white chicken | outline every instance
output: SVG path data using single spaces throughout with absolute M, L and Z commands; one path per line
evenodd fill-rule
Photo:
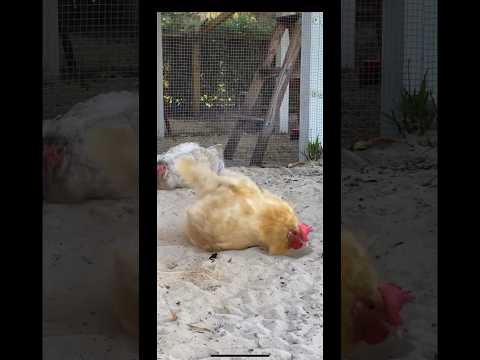
M 171 190 L 171 189 L 187 187 L 185 182 L 178 172 L 176 166 L 178 160 L 182 157 L 187 156 L 193 158 L 198 164 L 204 164 L 217 174 L 221 174 L 225 167 L 223 157 L 223 144 L 218 144 L 205 148 L 196 143 L 188 143 L 182 143 L 171 148 L 166 152 L 157 156 L 157 190 Z
M 99 95 L 75 106 L 63 116 L 44 122 L 43 134 L 44 142 L 43 156 L 44 194 L 44 201 L 66 203 L 79 202 L 93 198 L 107 199 L 112 198 L 120 198 L 136 194 L 137 187 L 138 153 L 138 95 L 131 92 L 123 91 Z

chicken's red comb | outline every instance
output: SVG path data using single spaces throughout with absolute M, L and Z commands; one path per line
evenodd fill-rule
M 165 176 L 164 175 L 167 169 L 166 165 L 162 163 L 158 164 L 157 165 L 157 175 L 161 176 Z
M 309 240 L 308 237 L 309 233 L 313 231 L 313 227 L 312 227 L 309 225 L 301 223 L 300 225 L 299 223 L 299 231 L 302 237 L 302 240 L 306 242 Z
M 310 226 L 302 223 L 298 225 L 298 231 L 296 232 L 289 232 L 289 248 L 298 249 L 299 249 L 303 248 L 308 241 L 308 234 L 314 229 Z
M 384 302 L 386 319 L 389 324 L 393 326 L 399 326 L 402 324 L 402 320 L 400 316 L 400 312 L 404 304 L 408 303 L 414 299 L 412 292 L 405 290 L 394 284 L 389 283 L 379 285 L 379 290 L 383 298 Z
M 49 164 L 55 165 L 62 162 L 63 158 L 62 153 L 57 145 L 46 144 L 45 146 L 44 144 L 44 154 L 46 159 Z

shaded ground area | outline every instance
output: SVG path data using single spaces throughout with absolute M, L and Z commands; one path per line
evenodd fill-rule
M 344 154 L 342 181 L 342 220 L 345 225 L 355 230 L 368 249 L 375 261 L 381 275 L 385 280 L 394 282 L 413 291 L 417 299 L 405 307 L 404 314 L 409 332 L 401 339 L 395 339 L 367 352 L 359 351 L 358 359 L 436 359 L 437 347 L 437 171 L 437 157 L 436 148 L 419 145 L 419 138 L 411 137 L 408 141 L 383 147 L 379 146 L 360 152 Z

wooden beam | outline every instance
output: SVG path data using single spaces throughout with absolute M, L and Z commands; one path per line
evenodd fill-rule
M 277 22 L 276 28 L 272 36 L 266 57 L 254 76 L 251 84 L 243 103 L 240 108 L 240 114 L 249 114 L 253 109 L 263 86 L 265 81 L 265 78 L 262 73 L 265 69 L 269 69 L 271 67 L 281 41 L 281 38 L 286 28 L 283 23 Z M 232 160 L 240 140 L 241 132 L 245 124 L 244 120 L 239 119 L 236 124 L 231 133 L 225 148 L 224 155 L 225 159 Z
M 276 54 L 281 41 L 281 37 L 284 33 L 285 27 L 283 24 L 279 24 L 272 37 L 267 55 L 264 61 L 254 77 L 254 80 L 251 85 L 247 94 L 244 102 L 241 108 L 241 112 L 246 113 L 250 112 L 255 105 L 264 83 L 265 79 L 263 75 L 264 71 L 270 68 L 272 64 Z
M 201 87 L 201 43 L 199 39 L 195 39 L 192 48 L 192 111 L 194 114 L 198 114 L 200 109 Z
M 259 75 L 263 77 L 266 79 L 272 78 L 278 76 L 281 70 L 281 67 L 274 67 L 270 68 L 264 69 L 259 69 Z
M 289 86 L 287 86 L 286 92 L 281 104 L 279 114 L 279 131 L 282 135 L 288 133 L 289 123 Z M 289 46 L 289 31 L 290 30 L 286 29 L 282 37 L 281 41 L 281 45 L 277 55 L 277 66 L 281 66 L 284 60 L 287 51 Z
M 245 121 L 259 122 L 263 123 L 265 119 L 261 117 L 253 116 L 249 115 L 237 114 L 233 114 L 231 117 L 238 119 L 241 119 Z
M 274 130 L 274 122 L 278 117 L 279 110 L 293 71 L 293 68 L 300 52 L 301 25 L 300 21 L 297 21 L 293 30 L 289 47 L 285 56 L 285 60 L 282 66 L 282 69 L 278 78 L 270 104 L 262 132 L 257 141 L 250 163 L 251 166 L 259 166 L 263 163 L 263 158 L 267 148 L 269 139 Z

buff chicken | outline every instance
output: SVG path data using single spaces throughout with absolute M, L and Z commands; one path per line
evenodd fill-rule
M 381 281 L 366 251 L 355 238 L 351 232 L 343 230 L 341 241 L 341 279 L 342 283 L 341 308 L 341 339 L 342 353 L 348 356 L 354 349 L 356 344 L 361 342 L 371 345 L 382 343 L 390 335 L 401 327 L 403 323 L 400 313 L 403 306 L 414 298 L 412 293 L 392 283 L 385 283 Z
M 204 164 L 199 163 L 189 157 L 183 157 L 176 162 L 176 169 L 187 185 L 194 190 L 198 199 L 187 210 L 186 234 L 191 243 L 207 251 L 239 250 L 257 246 L 266 250 L 271 255 L 287 255 L 290 249 L 299 249 L 304 247 L 309 240 L 308 236 L 312 229 L 309 225 L 301 223 L 291 205 L 277 196 L 264 189 L 259 188 L 249 177 L 226 169 L 220 176 Z

